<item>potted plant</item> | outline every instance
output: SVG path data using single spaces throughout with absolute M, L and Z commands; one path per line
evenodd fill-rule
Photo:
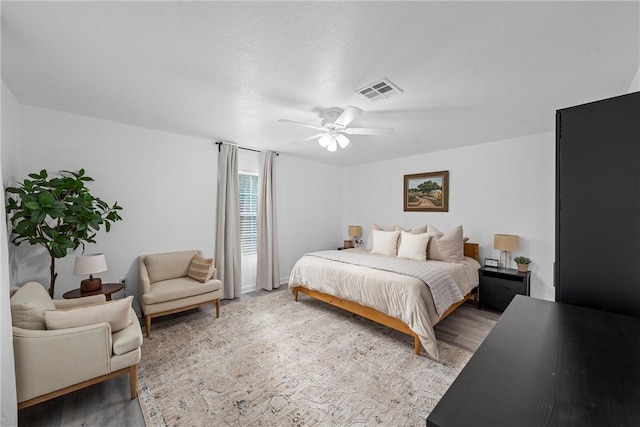
M 529 267 L 530 262 L 531 264 L 531 259 L 528 258 L 523 256 L 518 256 L 514 258 L 515 263 L 516 261 L 518 271 L 523 272 L 527 272 Z
M 84 183 L 93 181 L 82 168 L 79 172 L 61 171 L 60 176 L 50 177 L 46 170 L 28 175 L 30 179 L 26 179 L 15 187 L 9 187 L 5 190 L 11 194 L 6 203 L 6 211 L 11 223 L 13 237 L 11 242 L 17 246 L 23 242 L 42 245 L 51 257 L 49 294 L 53 297 L 57 274 L 55 270 L 55 258 L 64 258 L 69 250 L 75 250 L 80 246 L 84 249 L 85 243 L 95 243 L 94 238 L 103 224 L 107 233 L 112 223 L 122 219 L 118 212 L 122 209 L 116 202 L 110 206 L 105 202 L 91 194 Z

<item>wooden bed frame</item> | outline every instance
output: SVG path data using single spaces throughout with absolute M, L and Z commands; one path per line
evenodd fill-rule
M 420 341 L 418 335 L 413 332 L 404 322 L 370 307 L 364 306 L 358 303 L 340 298 L 321 292 L 302 287 L 295 287 L 293 290 L 295 301 L 298 301 L 298 294 L 301 293 L 335 306 L 357 315 L 368 319 L 406 334 L 414 338 L 414 350 L 416 355 L 420 355 Z M 470 291 L 462 300 L 454 304 L 446 310 L 440 318 L 441 321 L 461 305 L 473 296 L 476 303 L 477 301 L 477 287 Z M 464 243 L 464 255 L 479 260 L 479 245 L 476 243 Z

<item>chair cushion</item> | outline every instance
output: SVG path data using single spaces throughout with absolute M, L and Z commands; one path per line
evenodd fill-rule
M 183 278 L 173 279 L 152 283 L 150 291 L 142 296 L 143 303 L 146 305 L 158 304 L 163 302 L 181 299 L 193 296 L 216 291 L 221 288 L 221 281 L 212 279 L 205 283 L 201 283 L 188 277 Z
M 12 325 L 18 327 L 25 329 L 44 330 L 46 328 L 43 311 L 56 309 L 55 304 L 48 293 L 43 286 L 36 282 L 28 282 L 13 294 L 10 301 L 12 320 Z
M 199 255 L 195 255 L 192 259 L 188 273 L 189 277 L 202 283 L 204 283 L 212 277 L 213 273 L 213 258 L 208 259 L 203 257 Z
M 111 301 L 101 304 L 90 305 L 68 309 L 48 310 L 44 310 L 44 318 L 47 329 L 51 330 L 60 329 L 64 329 L 106 322 L 110 324 L 112 333 L 119 331 L 127 327 L 131 323 L 130 312 L 133 296 L 129 296 L 125 298 Z
M 113 353 L 117 355 L 121 355 L 136 349 L 142 345 L 143 339 L 141 329 L 138 320 L 134 311 L 131 308 L 129 314 L 131 322 L 126 328 L 112 334 Z
M 151 283 L 183 277 L 187 277 L 192 258 L 200 251 L 192 251 L 188 251 L 167 253 L 146 255 L 144 260 Z

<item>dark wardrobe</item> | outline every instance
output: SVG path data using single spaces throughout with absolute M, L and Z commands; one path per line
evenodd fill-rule
M 640 91 L 617 97 L 559 110 L 556 113 L 556 249 L 555 273 L 556 301 L 618 313 L 640 317 Z

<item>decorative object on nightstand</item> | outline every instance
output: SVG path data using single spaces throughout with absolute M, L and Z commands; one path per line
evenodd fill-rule
M 529 264 L 531 263 L 531 259 L 528 258 L 523 256 L 518 256 L 514 258 L 514 262 L 516 262 L 518 271 L 523 272 L 527 272 L 529 269 Z
M 484 262 L 484 266 L 487 267 L 493 267 L 498 268 L 499 266 L 499 260 L 490 258 L 485 258 Z
M 500 267 L 505 268 L 505 269 L 510 268 L 511 262 L 511 252 L 517 250 L 519 245 L 519 238 L 517 235 L 501 234 L 494 234 L 494 249 L 501 251 L 500 260 Z
M 481 267 L 479 271 L 480 277 L 480 283 L 479 308 L 486 307 L 500 311 L 504 311 L 509 304 L 517 294 L 530 296 L 530 272 L 520 272 L 515 269 L 508 269 L 488 267 Z
M 76 257 L 73 275 L 89 275 L 89 278 L 81 281 L 81 285 L 80 287 L 81 291 L 86 292 L 98 290 L 102 287 L 102 282 L 100 278 L 94 278 L 92 274 L 107 271 L 106 259 L 103 253 L 96 253 L 98 254 L 80 255 Z
M 353 226 L 353 225 L 348 227 L 348 232 L 350 236 L 352 236 L 355 242 L 355 246 L 358 247 L 362 246 L 362 241 L 363 240 L 359 239 L 362 235 L 362 227 L 360 226 Z

